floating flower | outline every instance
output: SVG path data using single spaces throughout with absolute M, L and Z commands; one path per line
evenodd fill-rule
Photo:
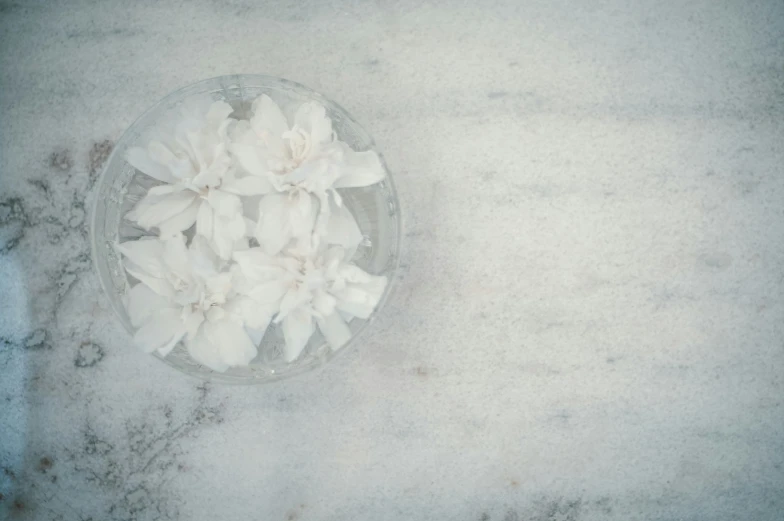
M 177 234 L 166 239 L 144 238 L 118 245 L 118 249 L 125 258 L 125 270 L 141 282 L 131 288 L 127 295 L 127 309 L 132 325 L 137 328 L 134 338 L 135 343 L 147 352 L 157 351 L 164 357 L 182 340 L 194 360 L 216 371 L 224 371 L 230 367 L 247 365 L 257 354 L 257 348 L 246 327 L 254 334 L 266 329 L 274 312 L 268 312 L 246 296 L 240 295 L 235 291 L 232 271 L 226 269 L 226 262 L 218 257 L 203 237 L 195 236 L 188 248 L 183 235 Z
M 265 195 L 259 205 L 259 218 L 255 232 L 256 239 L 267 254 L 273 255 L 283 250 L 293 239 L 300 249 L 316 248 L 322 240 L 327 244 L 336 243 L 348 247 L 355 246 L 361 236 L 353 216 L 343 207 L 341 198 L 335 189 L 367 186 L 381 181 L 386 173 L 377 153 L 373 151 L 356 152 L 345 143 L 336 139 L 326 108 L 315 102 L 304 103 L 297 109 L 291 126 L 278 105 L 269 96 L 263 95 L 254 101 L 250 123 L 237 129 L 230 149 L 240 164 L 256 181 L 254 188 Z M 330 215 L 338 215 L 337 222 L 330 223 Z
M 339 246 L 333 246 L 308 255 L 284 255 L 270 256 L 261 247 L 235 252 L 233 256 L 245 280 L 242 288 L 238 289 L 254 301 L 257 307 L 278 310 L 273 322 L 280 324 L 285 341 L 284 359 L 290 363 L 299 356 L 317 327 L 333 349 L 338 349 L 350 339 L 351 333 L 344 317 L 368 318 L 378 303 L 387 283 L 386 277 L 371 275 L 346 260 L 346 250 Z
M 266 185 L 254 177 L 238 178 L 228 148 L 228 130 L 234 120 L 229 117 L 233 110 L 226 102 L 216 101 L 207 108 L 199 104 L 190 105 L 182 109 L 182 120 L 169 128 L 159 128 L 145 148 L 135 147 L 129 149 L 126 156 L 129 163 L 145 174 L 163 183 L 150 189 L 146 195 L 126 217 L 146 229 L 157 228 L 163 238 L 186 230 L 196 223 L 196 233 L 207 238 L 221 257 L 228 260 L 235 246 L 242 243 L 246 230 L 240 196 L 264 193 Z

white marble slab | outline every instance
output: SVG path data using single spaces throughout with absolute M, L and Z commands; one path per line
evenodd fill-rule
M 460 2 L 275 2 L 198 0 L 193 2 L 18 2 L 0 5 L 0 518 L 41 520 L 532 521 L 652 520 L 779 521 L 784 510 L 784 5 L 777 0 L 564 2 L 560 0 Z M 204 386 L 135 351 L 111 313 L 91 269 L 85 213 L 92 184 L 106 151 L 135 117 L 171 90 L 203 78 L 236 72 L 269 73 L 307 84 L 343 104 L 375 137 L 396 177 L 406 220 L 405 259 L 399 291 L 362 346 L 318 373 L 276 385 L 254 388 Z

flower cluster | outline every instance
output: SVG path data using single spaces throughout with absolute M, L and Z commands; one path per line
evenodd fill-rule
M 375 151 L 356 152 L 336 137 L 324 106 L 314 102 L 303 103 L 290 120 L 270 97 L 263 95 L 253 102 L 250 120 L 232 119 L 233 107 L 221 101 L 208 104 L 190 103 L 181 108 L 180 116 L 153 130 L 145 147 L 130 148 L 125 159 L 139 171 L 158 181 L 124 218 L 155 234 L 118 245 L 127 273 L 139 281 L 127 294 L 126 305 L 135 332 L 134 341 L 144 350 L 165 356 L 181 341 L 194 360 L 216 371 L 249 364 L 257 355 L 262 338 L 270 327 L 279 327 L 286 342 L 282 355 L 288 363 L 298 358 L 317 328 L 334 350 L 344 345 L 352 334 L 347 323 L 354 318 L 368 319 L 387 285 L 386 277 L 370 275 L 350 262 L 363 235 L 337 189 L 369 186 L 384 179 L 385 170 Z

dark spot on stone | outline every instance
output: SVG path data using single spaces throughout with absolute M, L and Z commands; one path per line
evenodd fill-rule
M 94 144 L 89 153 L 89 172 L 90 178 L 93 182 L 97 177 L 99 172 L 108 158 L 112 151 L 114 146 L 113 142 L 109 140 L 105 140 L 103 141 L 94 143 Z
M 504 517 L 504 521 L 520 521 L 520 517 L 518 513 L 512 510 L 509 510 Z
M 509 94 L 505 91 L 492 91 L 487 93 L 487 97 L 490 99 L 497 99 L 502 98 L 507 96 Z
M 429 374 L 429 372 L 428 368 L 420 366 L 415 369 L 416 375 L 423 378 L 427 378 Z
M 705 176 L 710 177 L 715 175 L 715 172 L 712 170 L 708 170 L 705 174 Z
M 606 359 L 606 363 L 610 364 L 614 364 L 618 359 L 617 357 L 607 357 Z
M 58 477 L 56 475 L 52 475 L 54 476 L 51 476 L 50 480 L 53 484 L 54 483 L 57 481 Z
M 12 480 L 16 480 L 16 476 L 14 472 L 10 469 L 6 467 L 3 468 L 3 473 Z
M 18 499 L 16 499 L 13 503 L 13 509 L 16 511 L 21 511 L 25 509 L 25 504 L 22 500 Z
M 482 514 L 479 521 L 489 521 L 490 519 L 490 518 L 489 514 L 485 512 L 486 513 L 482 513 Z
M 30 226 L 30 222 L 21 199 L 16 197 L 12 197 L 0 202 L 0 254 L 6 253 L 15 248 L 24 236 L 26 227 Z
M 511 481 L 510 479 L 510 485 L 513 487 L 517 487 L 519 486 L 519 482 L 516 480 L 512 479 Z
M 47 456 L 43 456 L 39 461 L 38 468 L 39 472 L 45 473 L 52 468 L 53 464 L 53 463 L 52 459 Z
M 114 447 L 106 441 L 100 439 L 92 432 L 85 433 L 85 443 L 84 452 L 89 455 L 105 455 L 112 451 Z
M 365 62 L 368 67 L 373 67 L 378 65 L 379 64 L 379 60 L 374 58 L 374 59 L 367 60 L 366 62 Z
M 5 498 L 4 494 L 0 493 L 0 501 L 3 501 Z
M 104 358 L 104 350 L 97 344 L 90 342 L 83 342 L 78 349 L 76 357 L 74 361 L 74 365 L 79 368 L 93 367 Z
M 732 258 L 729 254 L 721 252 L 704 254 L 699 256 L 699 261 L 704 265 L 710 268 L 722 269 L 726 268 L 732 264 Z
M 66 171 L 70 170 L 73 166 L 73 161 L 70 154 L 69 150 L 65 149 L 61 149 L 55 151 L 50 154 L 49 159 L 49 166 L 62 171 Z
M 48 196 L 50 192 L 50 187 L 48 182 L 44 180 L 36 179 L 32 179 L 27 182 L 45 194 L 44 195 Z
M 51 349 L 51 346 L 49 342 L 49 336 L 47 331 L 39 328 L 24 338 L 22 345 L 25 349 L 32 350 L 38 350 Z
M 20 8 L 22 7 L 22 5 L 17 3 L 11 2 L 0 2 L 0 13 L 7 13 Z
M 518 61 L 513 61 L 509 63 L 510 68 L 511 67 L 517 67 L 519 65 Z

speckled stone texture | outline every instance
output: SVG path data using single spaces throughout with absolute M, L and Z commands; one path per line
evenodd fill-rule
M 784 513 L 784 4 L 779 0 L 565 2 L 561 0 L 403 2 L 200 0 L 191 2 L 1 1 L 0 12 L 0 518 L 18 520 L 499 521 L 780 521 Z M 239 72 L 272 74 L 304 83 L 344 105 L 374 136 L 397 180 L 405 218 L 405 255 L 397 293 L 362 345 L 315 374 L 270 386 L 246 388 L 203 385 L 136 351 L 110 311 L 91 267 L 86 215 L 97 174 L 113 144 L 133 119 L 167 93 L 202 78 Z

